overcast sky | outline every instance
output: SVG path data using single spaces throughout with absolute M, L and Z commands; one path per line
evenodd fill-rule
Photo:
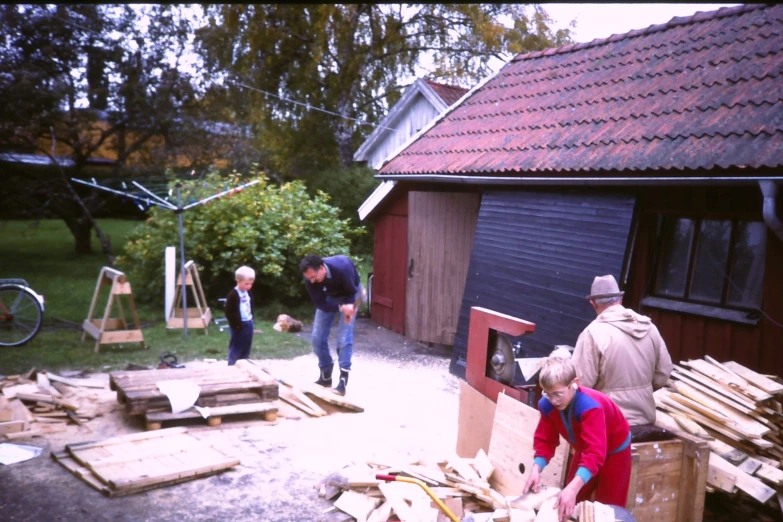
M 575 35 L 574 42 L 589 42 L 598 38 L 605 38 L 615 34 L 620 34 L 654 25 L 665 23 L 675 17 L 692 15 L 699 11 L 707 12 L 717 10 L 725 6 L 734 6 L 742 4 L 694 4 L 680 3 L 658 4 L 631 4 L 627 3 L 607 4 L 586 4 L 547 3 L 542 5 L 554 20 L 556 28 L 566 28 L 571 20 L 576 19 L 577 25 L 574 31 Z

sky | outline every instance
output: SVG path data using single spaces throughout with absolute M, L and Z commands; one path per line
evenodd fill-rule
M 692 15 L 699 11 L 707 12 L 714 11 L 726 6 L 734 6 L 742 4 L 695 4 L 679 3 L 657 4 L 635 4 L 627 3 L 599 4 L 579 3 L 575 4 L 557 3 L 546 3 L 542 5 L 555 22 L 555 28 L 566 28 L 571 20 L 576 19 L 577 25 L 574 31 L 574 41 L 578 43 L 591 41 L 597 38 L 605 38 L 615 34 L 622 34 L 630 31 L 668 22 L 675 17 Z

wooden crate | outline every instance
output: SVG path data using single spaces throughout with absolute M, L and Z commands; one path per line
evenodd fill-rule
M 633 463 L 631 481 L 626 508 L 632 513 L 637 522 L 702 522 L 710 451 L 708 443 L 702 440 L 682 434 L 670 440 L 652 442 L 632 443 Z

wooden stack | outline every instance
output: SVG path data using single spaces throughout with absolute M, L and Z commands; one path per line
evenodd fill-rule
M 262 381 L 235 366 L 220 367 L 193 369 L 189 368 L 110 372 L 110 388 L 117 391 L 117 400 L 124 404 L 128 415 L 144 415 L 148 430 L 160 429 L 163 422 L 180 419 L 203 418 L 203 414 L 194 408 L 178 413 L 172 413 L 169 399 L 158 387 L 157 383 L 170 380 L 188 380 L 200 386 L 200 393 L 195 405 L 202 408 L 209 407 L 207 422 L 210 426 L 221 425 L 222 417 L 229 415 L 261 413 L 267 421 L 275 420 L 277 411 L 278 383 L 270 379 Z
M 186 481 L 220 472 L 240 464 L 239 460 L 225 454 L 218 449 L 193 437 L 185 428 L 171 428 L 162 430 L 122 436 L 96 442 L 69 444 L 62 451 L 52 452 L 52 458 L 89 485 L 108 496 L 121 496 Z
M 80 389 L 91 388 L 106 389 L 106 383 L 90 379 L 74 379 L 64 378 L 52 373 L 32 369 L 24 375 L 15 375 L 6 377 L 0 381 L 0 437 L 11 439 L 34 437 L 64 431 L 69 423 L 80 425 L 100 414 L 98 410 L 85 393 L 81 393 Z
M 418 458 L 385 460 L 377 459 L 364 463 L 354 463 L 324 479 L 318 486 L 320 496 L 335 503 L 325 514 L 330 522 L 345 521 L 354 519 L 369 522 L 383 522 L 390 520 L 435 522 L 446 519 L 443 512 L 420 485 L 398 481 L 387 482 L 376 478 L 376 474 L 404 477 L 421 481 L 460 520 L 472 514 L 485 513 L 488 520 L 499 522 L 529 522 L 549 520 L 547 507 L 552 505 L 560 488 L 542 486 L 539 492 L 521 496 L 504 496 L 490 486 L 489 480 L 495 470 L 485 452 L 480 449 L 474 460 L 455 456 L 438 461 Z M 552 510 L 556 519 L 557 510 Z
M 710 488 L 731 493 L 741 490 L 763 504 L 776 496 L 776 490 L 783 490 L 783 472 L 780 468 L 783 460 L 783 386 L 774 378 L 756 373 L 733 361 L 721 363 L 706 355 L 704 359 L 692 360 L 676 365 L 667 387 L 656 392 L 657 424 L 665 429 L 684 431 L 709 441 L 711 451 L 708 484 Z

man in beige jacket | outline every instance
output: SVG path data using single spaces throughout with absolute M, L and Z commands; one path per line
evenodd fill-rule
M 572 359 L 581 384 L 600 391 L 609 397 L 618 405 L 631 426 L 655 424 L 655 406 L 653 392 L 666 384 L 673 368 L 671 359 L 665 344 L 657 328 L 650 319 L 622 306 L 622 295 L 612 274 L 595 278 L 588 298 L 598 317 L 586 327 L 577 340 Z

